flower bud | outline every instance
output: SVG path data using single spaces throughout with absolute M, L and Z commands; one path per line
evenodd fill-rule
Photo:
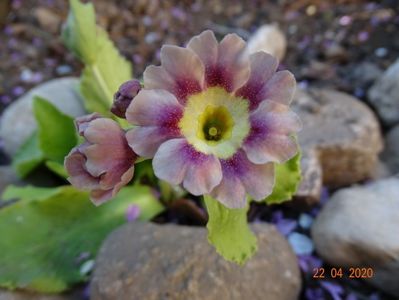
M 139 81 L 134 79 L 135 80 L 130 80 L 122 84 L 117 91 L 114 96 L 114 102 L 111 108 L 111 112 L 115 115 L 121 118 L 126 118 L 125 115 L 126 110 L 135 96 L 138 94 L 142 87 Z
M 64 165 L 69 176 L 68 180 L 77 188 L 90 191 L 90 197 L 94 204 L 99 205 L 115 196 L 121 188 L 127 184 L 132 179 L 134 172 L 134 163 L 137 157 L 127 143 L 125 133 L 115 121 L 101 116 L 95 113 L 90 115 L 77 118 L 76 123 L 79 134 L 84 138 L 84 143 L 72 149 L 65 159 Z

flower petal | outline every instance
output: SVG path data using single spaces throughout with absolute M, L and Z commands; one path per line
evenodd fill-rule
M 90 192 L 90 199 L 94 205 L 98 206 L 106 202 L 112 198 L 113 190 L 113 189 L 104 190 L 102 189 L 97 189 Z
M 165 90 L 154 89 L 152 90 L 141 90 L 129 106 L 126 112 L 126 118 L 128 122 L 134 125 L 145 126 L 166 126 L 177 125 L 183 113 L 183 106 L 179 103 L 174 95 Z
M 120 190 L 123 186 L 127 185 L 133 177 L 134 173 L 134 165 L 122 174 L 120 171 L 116 177 L 117 172 L 113 173 L 110 177 L 108 173 L 102 178 L 101 177 L 100 184 L 101 188 L 92 190 L 90 194 L 90 198 L 95 205 L 97 206 L 107 201 L 116 196 L 116 195 Z
M 99 182 L 98 178 L 91 176 L 85 168 L 86 159 L 83 154 L 78 151 L 79 147 L 74 147 L 71 151 L 66 157 L 64 162 L 65 168 L 68 174 L 69 174 L 68 181 L 73 185 L 80 189 L 88 190 L 99 187 Z
M 83 136 L 84 132 L 87 128 L 91 121 L 95 120 L 96 119 L 101 118 L 101 115 L 97 113 L 93 113 L 91 114 L 82 116 L 75 119 L 75 123 L 79 134 L 82 136 Z
M 92 176 L 97 177 L 114 169 L 119 169 L 119 165 L 122 163 L 126 169 L 132 165 L 136 157 L 135 153 L 130 148 L 127 143 L 124 132 L 114 120 L 104 118 L 100 118 L 91 122 L 83 134 L 90 144 L 81 149 L 81 152 L 87 157 L 86 166 L 87 170 Z
M 183 108 L 172 94 L 164 90 L 142 90 L 133 100 L 126 113 L 127 120 L 132 124 L 141 125 L 128 131 L 126 135 L 129 145 L 138 155 L 145 157 L 153 157 L 161 144 L 167 140 L 181 136 L 180 129 L 178 124 L 183 114 Z
M 274 184 L 274 167 L 273 163 L 269 163 L 258 165 L 259 164 L 254 164 L 247 160 L 248 170 L 245 176 L 242 177 L 242 181 L 248 194 L 250 194 L 255 201 L 261 201 L 271 194 L 273 190 Z
M 278 66 L 278 60 L 269 54 L 262 52 L 258 52 L 250 55 L 250 76 L 246 84 L 237 91 L 235 94 L 249 100 L 251 110 L 255 109 L 262 100 L 265 99 L 263 93 L 261 93 L 262 89 L 268 80 L 272 77 L 276 70 Z
M 184 188 L 194 195 L 200 195 L 208 193 L 217 185 L 219 184 L 222 176 L 221 171 L 221 167 L 218 159 L 211 155 L 206 155 L 197 151 L 183 139 L 172 139 L 162 144 L 156 153 L 153 160 L 153 166 L 155 174 L 157 177 L 175 185 L 183 183 Z
M 208 70 L 215 65 L 216 65 L 218 56 L 218 43 L 213 32 L 210 30 L 206 30 L 199 35 L 192 38 L 187 45 L 187 48 L 195 52 L 202 61 L 205 67 L 205 70 Z
M 261 201 L 272 192 L 274 183 L 274 167 L 272 163 L 260 165 L 256 165 L 249 161 L 244 152 L 241 150 L 236 153 L 232 158 L 221 161 L 223 176 L 221 183 L 211 192 L 211 195 L 226 206 L 230 208 L 243 208 L 247 205 L 246 192 L 256 200 Z
M 220 202 L 227 207 L 232 209 L 237 208 L 242 208 L 246 207 L 247 200 L 246 197 L 246 193 L 245 188 L 239 177 L 235 175 L 233 171 L 226 170 L 226 168 L 222 163 L 223 177 L 221 183 L 216 187 L 215 187 L 211 193 L 211 196 Z
M 279 103 L 289 105 L 294 97 L 296 87 L 296 83 L 295 78 L 291 72 L 284 70 L 285 71 L 280 71 L 274 74 L 271 79 L 267 82 L 260 92 L 260 96 L 264 99 L 270 100 Z
M 150 67 L 145 70 L 144 75 L 144 80 L 145 88 L 150 89 L 164 89 L 174 94 L 181 103 L 185 103 L 189 95 L 197 93 L 203 89 L 204 71 L 204 65 L 196 54 L 191 50 L 184 48 L 170 45 L 166 45 L 161 48 L 161 67 Z
M 302 125 L 300 120 L 296 114 L 290 110 L 288 106 L 270 101 L 263 101 L 259 106 L 250 116 L 251 130 L 242 147 L 245 151 L 250 161 L 256 164 L 263 164 L 269 162 L 275 162 L 282 163 L 293 157 L 297 151 L 297 145 L 295 139 L 290 136 L 301 130 Z
M 164 142 L 170 139 L 180 137 L 178 129 L 175 130 L 172 128 L 157 126 L 146 126 L 144 127 L 137 127 L 132 129 L 127 132 L 126 137 L 128 141 L 130 147 L 140 156 L 148 158 L 152 158 L 155 154 L 160 145 Z
M 221 86 L 229 92 L 233 92 L 242 86 L 248 80 L 249 74 L 249 61 L 247 56 L 245 53 L 245 43 L 240 37 L 235 34 L 227 34 L 218 46 L 216 39 L 212 31 L 206 31 L 201 34 L 190 41 L 187 47 L 195 52 L 201 59 L 205 66 L 205 82 L 208 87 L 217 86 Z

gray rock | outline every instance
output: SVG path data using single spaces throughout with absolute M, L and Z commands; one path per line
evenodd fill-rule
M 11 156 L 15 154 L 19 148 L 34 131 L 36 127 L 36 123 L 33 115 L 32 108 L 33 97 L 37 95 L 42 97 L 54 104 L 59 109 L 63 112 L 74 117 L 86 114 L 81 99 L 76 91 L 78 80 L 77 78 L 68 77 L 68 78 L 55 79 L 34 88 L 26 94 L 14 102 L 6 108 L 0 121 L 0 137 L 4 142 L 4 151 Z
M 297 112 L 303 121 L 303 129 L 298 136 L 301 147 L 304 154 L 303 163 L 303 181 L 299 190 L 299 197 L 305 197 L 308 193 L 309 202 L 317 198 L 313 195 L 320 195 L 321 181 L 317 176 L 321 173 L 323 184 L 330 187 L 337 187 L 346 186 L 372 177 L 378 161 L 378 155 L 382 148 L 382 141 L 379 123 L 371 110 L 360 101 L 349 95 L 337 91 L 312 89 L 305 92 L 298 89 L 293 105 L 293 110 Z M 317 169 L 319 163 L 321 172 Z
M 8 166 L 0 166 L 0 197 L 6 187 L 10 184 L 15 184 L 20 183 L 20 181 L 16 173 L 12 167 L 7 165 Z
M 296 200 L 307 205 L 311 205 L 315 203 L 318 203 L 320 199 L 322 186 L 323 182 L 321 165 L 319 159 L 318 154 L 316 150 L 308 150 L 302 152 L 301 163 L 302 181 L 299 186 L 295 196 Z
M 7 186 L 11 184 L 20 184 L 21 182 L 17 175 L 11 166 L 0 166 L 0 208 L 3 206 L 4 202 L 2 198 L 2 195 Z
M 280 61 L 282 61 L 285 55 L 287 46 L 287 41 L 284 33 L 280 30 L 276 24 L 266 24 L 258 28 L 252 36 L 248 40 L 247 46 L 246 50 L 248 54 L 252 54 L 259 51 L 263 51 L 270 54 L 275 57 Z
M 359 86 L 363 88 L 367 88 L 377 80 L 383 73 L 383 72 L 376 64 L 369 62 L 366 61 L 359 64 L 347 66 L 352 69 L 352 70 L 352 73 L 349 78 L 354 85 L 355 86 Z M 348 70 L 349 73 L 351 70 L 349 69 Z
M 334 266 L 341 266 L 346 268 L 355 267 L 370 267 L 374 269 L 374 277 L 368 279 L 369 283 L 399 298 L 399 240 L 398 236 L 399 224 L 399 178 L 393 177 L 389 179 L 380 180 L 362 187 L 353 187 L 337 191 L 323 208 L 313 224 L 312 229 L 312 236 L 317 252 L 328 262 Z
M 399 123 L 399 84 L 398 86 L 399 78 L 399 58 L 395 63 L 388 68 L 384 73 L 374 84 L 371 88 L 368 93 L 368 100 L 375 109 L 384 124 L 388 126 L 392 126 Z
M 385 149 L 382 155 L 382 159 L 392 173 L 399 173 L 399 125 L 390 130 L 386 136 L 385 143 L 386 143 L 385 148 Z
M 98 254 L 91 284 L 91 299 L 96 300 L 116 299 L 120 300 L 141 299 L 208 299 L 263 299 L 274 300 L 297 299 L 301 288 L 301 279 L 295 256 L 287 242 L 272 225 L 258 224 L 253 227 L 258 236 L 259 250 L 257 254 L 242 267 L 223 260 L 207 242 L 205 228 L 168 225 L 163 226 L 141 223 L 129 223 L 116 230 L 107 238 Z

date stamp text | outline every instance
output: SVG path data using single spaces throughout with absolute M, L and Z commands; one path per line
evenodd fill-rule
M 328 269 L 326 268 L 320 267 L 322 268 L 314 268 L 313 271 L 313 278 L 316 279 L 333 278 L 331 279 L 338 278 L 347 278 L 351 279 L 368 278 L 372 278 L 374 274 L 374 270 L 370 267 L 366 267 L 362 268 L 358 267 L 351 267 L 346 269 L 344 268 L 339 267 L 337 268 L 333 267 Z

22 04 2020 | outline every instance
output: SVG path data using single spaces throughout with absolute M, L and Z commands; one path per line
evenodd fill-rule
M 347 269 L 340 267 L 337 268 L 333 267 L 329 269 L 327 269 L 322 267 L 320 268 L 314 268 L 313 271 L 313 278 L 316 279 L 333 278 L 341 278 L 346 277 L 350 279 L 368 278 L 372 278 L 374 276 L 374 272 L 373 268 L 369 267 L 351 267 Z

